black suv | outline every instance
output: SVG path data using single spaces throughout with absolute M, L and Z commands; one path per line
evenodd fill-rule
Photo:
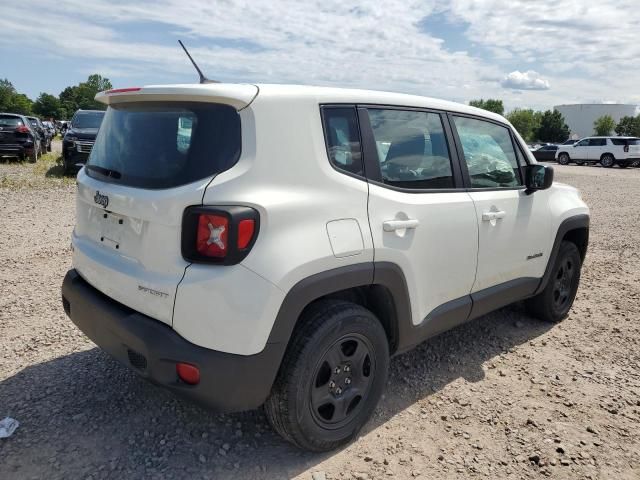
M 74 114 L 69 127 L 63 138 L 63 160 L 65 173 L 77 170 L 85 164 L 93 146 L 105 112 L 97 110 L 79 110 Z
M 0 113 L 0 156 L 13 156 L 18 157 L 21 161 L 27 158 L 32 162 L 36 162 L 40 152 L 40 147 L 39 136 L 30 122 L 25 116 L 17 114 L 7 113 Z
M 30 122 L 34 130 L 35 130 L 39 137 L 41 147 L 40 150 L 41 153 L 47 152 L 51 152 L 52 147 L 51 143 L 52 139 L 52 136 L 50 132 L 43 124 L 40 119 L 36 117 L 29 116 L 25 118 L 27 118 Z

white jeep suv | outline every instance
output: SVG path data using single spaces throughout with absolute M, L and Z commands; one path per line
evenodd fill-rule
M 606 137 L 598 136 L 585 138 L 571 145 L 560 145 L 556 152 L 555 157 L 559 164 L 564 165 L 574 162 L 578 165 L 583 165 L 586 163 L 599 163 L 604 167 L 610 168 L 616 164 L 623 169 L 640 161 L 640 139 L 633 137 Z
M 575 188 L 552 182 L 553 169 L 537 164 L 512 126 L 500 115 L 463 105 L 416 96 L 358 90 L 272 85 L 198 84 L 111 90 L 95 97 L 109 106 L 87 164 L 78 175 L 76 223 L 72 236 L 73 264 L 62 285 L 63 306 L 71 319 L 96 344 L 147 379 L 219 411 L 239 411 L 263 406 L 274 430 L 301 448 L 317 451 L 333 449 L 353 438 L 373 412 L 385 386 L 390 356 L 404 352 L 432 336 L 511 303 L 525 299 L 533 314 L 546 321 L 558 322 L 566 316 L 574 300 L 588 243 L 589 211 Z

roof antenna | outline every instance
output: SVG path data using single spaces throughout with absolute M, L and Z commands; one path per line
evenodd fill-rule
M 181 40 L 178 40 L 178 41 L 180 45 L 199 74 L 200 80 L 199 79 L 200 84 L 216 83 L 220 83 L 220 82 L 206 78 L 196 63 L 191 56 Z

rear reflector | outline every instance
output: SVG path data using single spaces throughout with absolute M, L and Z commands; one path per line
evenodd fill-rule
M 199 254 L 204 256 L 221 258 L 227 255 L 229 223 L 227 216 L 207 214 L 199 214 L 196 244 L 196 249 Z
M 253 237 L 255 229 L 255 221 L 252 219 L 244 219 L 239 222 L 238 227 L 237 247 L 240 250 L 246 249 Z
M 179 378 L 184 382 L 190 385 L 195 385 L 199 383 L 200 379 L 200 374 L 199 370 L 196 366 L 186 363 L 176 363 L 176 371 Z
M 127 88 L 114 89 L 104 92 L 107 94 L 111 94 L 122 93 L 140 91 L 142 87 L 131 87 Z

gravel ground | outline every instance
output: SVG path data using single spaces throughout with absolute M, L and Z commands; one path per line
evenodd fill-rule
M 59 478 L 190 478 L 194 479 L 285 478 L 315 479 L 424 478 L 597 478 L 640 479 L 640 354 L 638 316 L 640 308 L 640 169 L 604 169 L 596 167 L 556 167 L 556 179 L 579 187 L 592 210 L 591 242 L 576 302 L 568 320 L 554 327 L 527 317 L 520 305 L 506 308 L 430 340 L 417 349 L 394 359 L 386 396 L 360 438 L 347 448 L 321 456 L 298 451 L 271 432 L 261 411 L 219 416 L 179 399 L 135 376 L 92 345 L 62 313 L 59 290 L 63 276 L 70 265 L 69 237 L 74 221 L 74 181 L 61 179 L 51 159 L 48 168 L 0 163 L 0 286 L 0 418 L 9 415 L 22 423 L 12 437 L 0 441 L 0 479 Z

